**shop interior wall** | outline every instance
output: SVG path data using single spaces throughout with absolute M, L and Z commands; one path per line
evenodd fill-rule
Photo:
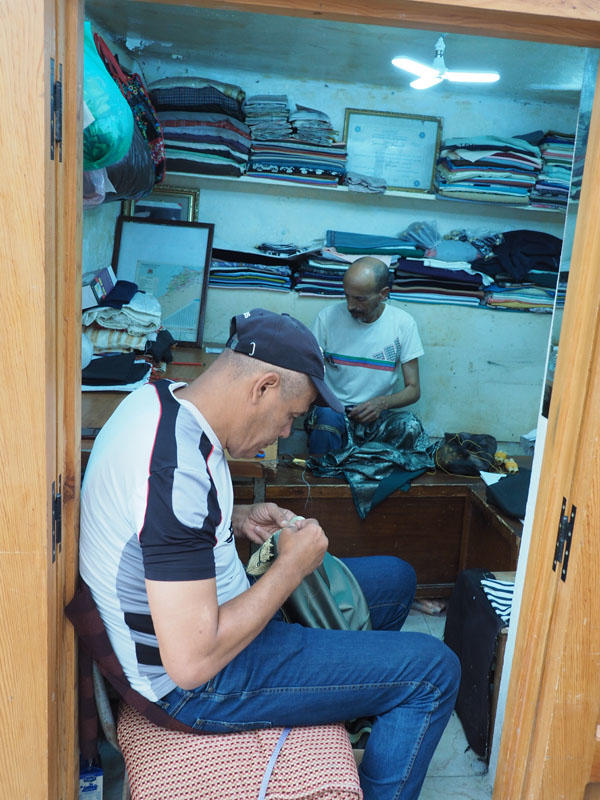
M 551 319 L 551 315 L 498 311 L 437 304 L 395 303 L 416 317 L 426 352 L 420 362 L 423 398 L 413 407 L 433 437 L 456 429 L 490 433 L 502 442 L 513 442 L 536 425 Z M 443 235 L 458 228 L 476 235 L 525 227 L 563 236 L 562 214 L 501 207 L 497 205 L 362 194 L 281 186 L 255 185 L 243 181 L 167 176 L 168 183 L 200 189 L 199 220 L 214 223 L 214 246 L 244 250 L 266 241 L 293 242 L 302 248 L 320 244 L 328 228 L 396 236 L 412 222 L 428 221 Z M 575 132 L 577 105 L 532 102 L 526 98 L 506 98 L 485 91 L 461 100 L 459 94 L 437 88 L 431 92 L 414 92 L 398 77 L 389 87 L 300 80 L 281 74 L 218 69 L 208 53 L 194 64 L 171 60 L 145 60 L 142 53 L 136 55 L 136 63 L 147 83 L 171 75 L 200 75 L 240 85 L 248 94 L 286 93 L 291 109 L 297 103 L 325 111 L 341 134 L 346 106 L 442 117 L 443 137 L 483 134 L 512 136 L 540 129 Z M 250 290 L 208 289 L 204 339 L 221 344 L 226 338 L 229 318 L 243 309 L 259 306 L 292 313 L 309 325 L 327 301 L 284 293 Z M 84 271 L 110 262 L 117 202 L 84 211 Z

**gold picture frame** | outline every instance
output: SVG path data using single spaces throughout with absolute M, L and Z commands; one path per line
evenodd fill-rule
M 433 193 L 435 168 L 441 140 L 442 118 L 354 108 L 345 108 L 344 139 L 347 146 L 347 171 L 385 180 L 387 190 L 407 192 Z
M 149 195 L 141 199 L 124 201 L 122 212 L 123 216 L 152 220 L 181 221 L 194 222 L 198 221 L 199 201 L 200 191 L 196 189 L 158 184 Z

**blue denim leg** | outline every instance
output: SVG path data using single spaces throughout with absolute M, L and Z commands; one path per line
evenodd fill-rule
M 397 630 L 339 631 L 311 629 L 273 619 L 250 645 L 209 682 L 193 691 L 174 690 L 160 702 L 172 715 L 206 732 L 221 732 L 273 726 L 311 725 L 363 717 L 375 717 L 359 773 L 365 800 L 416 800 L 431 758 L 453 708 L 459 680 L 459 664 L 455 656 L 441 641 L 424 634 L 401 632 Z M 407 586 L 397 592 L 397 602 L 390 601 L 378 587 L 365 586 L 367 597 L 373 601 L 373 618 L 388 625 L 397 625 L 414 590 L 409 588 L 414 578 L 398 559 L 385 558 L 379 566 L 386 578 L 377 581 L 380 585 L 392 583 L 391 574 L 405 575 Z M 362 585 L 371 569 L 367 559 L 349 559 Z
M 308 449 L 310 454 L 315 455 L 320 455 L 328 452 L 341 450 L 345 442 L 346 436 L 346 425 L 345 416 L 327 407 L 315 406 L 313 410 L 315 427 L 309 432 L 308 443 Z
M 416 587 L 416 577 L 413 567 L 405 561 L 393 556 L 368 556 L 342 559 L 352 571 L 361 587 L 369 606 L 373 628 L 380 630 L 400 630 L 412 606 Z

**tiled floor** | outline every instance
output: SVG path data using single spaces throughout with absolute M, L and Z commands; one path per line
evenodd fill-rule
M 433 757 L 419 800 L 490 800 L 492 792 L 488 779 L 486 765 L 469 748 L 458 718 L 454 712 Z M 105 744 L 102 750 L 103 763 L 105 771 L 103 800 L 122 800 L 122 760 L 109 744 Z M 444 616 L 430 616 L 417 611 L 411 611 L 403 629 L 407 630 L 428 633 L 442 639 L 445 622 Z
M 468 745 L 460 721 L 454 712 L 431 761 L 431 763 L 420 796 L 420 800 L 484 800 L 491 800 L 492 788 L 488 780 L 486 764 L 475 755 Z M 420 612 L 411 611 L 402 630 L 425 632 L 442 639 L 446 617 L 426 615 Z

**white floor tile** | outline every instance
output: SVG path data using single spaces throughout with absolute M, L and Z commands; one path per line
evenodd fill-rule
M 461 723 L 454 711 L 451 717 L 434 754 L 427 773 L 428 777 L 462 777 L 479 776 L 487 772 L 487 765 L 472 750 L 468 745 Z
M 469 778 L 461 777 L 426 777 L 418 800 L 490 800 L 492 795 L 492 789 L 485 774 L 484 776 L 473 776 Z

